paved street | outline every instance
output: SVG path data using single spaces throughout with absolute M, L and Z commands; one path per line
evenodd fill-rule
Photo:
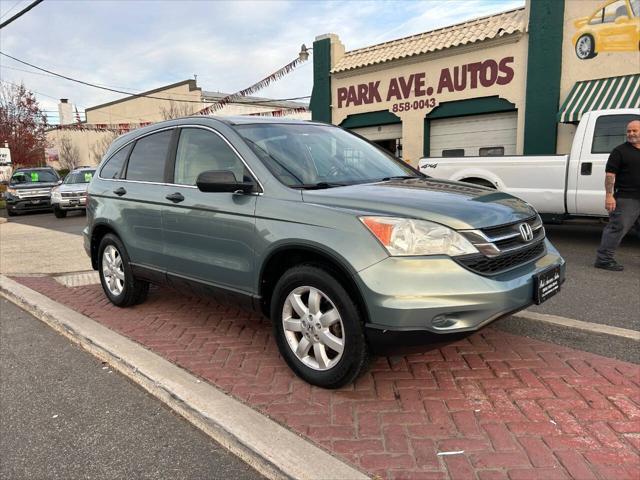
M 28 314 L 4 299 L 0 299 L 0 431 L 0 478 L 9 480 L 98 478 L 103 479 L 218 479 L 233 480 L 261 478 L 259 474 L 131 382 L 77 347 Z

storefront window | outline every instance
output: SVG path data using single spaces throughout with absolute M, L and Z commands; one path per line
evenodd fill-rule
M 465 150 L 463 149 L 447 149 L 442 151 L 442 157 L 463 157 L 465 154 Z
M 500 146 L 500 147 L 495 146 L 497 147 L 483 147 L 479 149 L 479 156 L 503 156 L 504 154 L 504 147 Z

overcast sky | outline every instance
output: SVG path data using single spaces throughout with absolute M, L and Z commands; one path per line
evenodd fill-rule
M 315 37 L 325 33 L 338 33 L 347 51 L 457 23 L 473 18 L 523 6 L 525 0 L 450 0 L 326 1 L 304 0 L 293 1 L 243 0 L 232 1 L 124 0 L 46 0 L 0 32 L 0 50 L 35 65 L 82 80 L 134 92 L 148 90 L 197 76 L 198 86 L 208 91 L 236 92 L 256 82 L 296 58 L 302 43 L 311 46 Z M 52 77 L 34 73 L 32 69 L 0 55 L 0 77 L 3 82 L 25 83 L 47 110 L 57 111 L 58 98 L 68 98 L 82 110 L 123 96 Z M 255 95 L 272 98 L 290 98 L 310 95 L 312 86 L 312 59 L 293 72 Z M 0 19 L 5 21 L 33 0 L 0 0 Z M 51 121 L 56 122 L 58 114 L 52 114 Z

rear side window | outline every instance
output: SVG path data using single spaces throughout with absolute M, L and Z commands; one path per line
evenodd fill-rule
M 153 134 L 142 138 L 137 141 L 130 156 L 126 171 L 126 179 L 131 180 L 151 182 L 164 182 L 164 173 L 170 144 L 173 133 L 173 130 L 168 130 Z
M 626 127 L 629 122 L 640 119 L 637 115 L 629 114 L 624 115 L 608 115 L 599 117 L 596 122 L 591 153 L 596 154 L 608 154 L 617 146 L 625 142 L 626 138 Z
M 120 174 L 128 153 L 130 151 L 130 147 L 125 147 L 119 151 L 106 161 L 100 172 L 100 177 L 106 179 L 116 179 L 120 178 Z

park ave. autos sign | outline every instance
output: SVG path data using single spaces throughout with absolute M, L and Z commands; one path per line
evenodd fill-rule
M 510 56 L 497 60 L 492 59 L 451 67 L 444 68 L 435 74 L 430 74 L 426 72 L 418 72 L 403 76 L 392 77 L 386 85 L 380 80 L 337 88 L 337 108 L 343 108 L 380 103 L 395 102 L 390 109 L 394 112 L 398 112 L 433 108 L 439 103 L 437 98 L 439 94 L 460 92 L 471 89 L 488 88 L 497 85 L 503 86 L 508 84 L 514 79 L 514 72 L 513 67 L 514 57 Z

